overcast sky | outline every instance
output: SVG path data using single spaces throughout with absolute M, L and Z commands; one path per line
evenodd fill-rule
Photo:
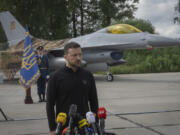
M 175 14 L 174 8 L 176 4 L 177 6 L 178 0 L 140 0 L 139 4 L 138 5 L 138 9 L 135 15 L 137 19 L 138 18 L 145 19 L 145 20 L 149 20 L 155 28 L 156 32 L 160 34 L 161 35 L 176 38 L 180 38 L 180 25 L 176 24 L 173 23 L 173 18 Z

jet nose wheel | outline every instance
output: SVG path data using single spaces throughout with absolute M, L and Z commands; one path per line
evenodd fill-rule
M 107 81 L 113 81 L 113 79 L 114 79 L 112 74 L 107 74 L 107 79 L 106 77 Z

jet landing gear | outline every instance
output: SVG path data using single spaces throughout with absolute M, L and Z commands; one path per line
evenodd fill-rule
M 108 81 L 113 81 L 114 79 L 113 75 L 108 72 L 106 75 L 107 82 Z
M 110 82 L 114 80 L 114 78 L 112 74 L 110 72 L 110 68 L 107 63 L 107 69 L 106 76 L 106 80 Z

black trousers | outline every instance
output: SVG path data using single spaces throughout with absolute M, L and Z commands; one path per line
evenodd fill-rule
M 41 75 L 38 80 L 37 83 L 38 95 L 42 95 L 40 94 L 45 95 L 46 83 L 46 77 Z

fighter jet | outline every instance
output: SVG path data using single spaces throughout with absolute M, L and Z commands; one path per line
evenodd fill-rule
M 107 71 L 107 80 L 109 81 L 113 81 L 113 76 L 109 71 L 109 67 L 111 66 L 118 65 L 126 63 L 126 62 L 123 58 L 123 53 L 125 50 L 132 49 L 145 49 L 160 48 L 176 46 L 180 46 L 180 40 L 175 39 L 161 36 L 154 34 L 150 34 L 147 32 L 143 32 L 140 30 L 130 25 L 126 24 L 117 24 L 102 29 L 93 33 L 82 36 L 80 36 L 66 41 L 69 42 L 76 42 L 80 44 L 82 49 L 83 54 L 83 58 L 82 67 L 83 67 L 93 72 L 106 71 Z M 56 47 L 52 47 L 48 50 L 47 54 L 49 58 L 50 64 L 50 68 L 52 72 L 61 67 L 65 64 L 65 60 L 63 56 L 64 54 L 63 50 L 64 46 L 62 46 L 58 48 Z M 2 19 L 4 15 L 8 16 L 10 17 L 7 17 L 12 19 L 7 19 L 5 23 L 6 25 L 5 30 L 12 21 L 16 22 L 13 18 L 13 16 L 8 12 L 4 12 L 0 14 L 0 19 L 1 23 L 3 23 Z M 49 46 L 47 42 L 44 45 L 45 48 Z M 21 25 L 17 23 L 16 25 Z M 9 36 L 11 35 L 6 35 Z
M 148 33 L 147 32 L 143 32 L 136 28 L 132 26 L 125 24 L 118 24 L 103 29 L 88 35 L 82 36 L 75 38 L 72 39 L 68 42 L 76 42 L 80 44 L 82 48 L 83 53 L 84 67 L 85 67 L 89 70 L 94 72 L 99 71 L 107 71 L 107 78 L 108 82 L 113 80 L 113 75 L 109 73 L 109 70 L 108 70 L 110 66 L 119 65 L 127 62 L 123 59 L 123 52 L 128 49 L 144 49 L 161 48 L 173 46 L 180 46 L 180 40 L 170 38 Z M 56 66 L 54 65 L 61 65 L 57 63 L 62 60 L 62 55 L 59 57 L 53 58 L 51 59 L 57 61 L 53 64 L 55 68 Z M 62 48 L 54 50 L 59 52 L 59 54 L 63 54 L 62 52 L 63 50 Z M 52 54 L 52 57 L 54 51 L 50 51 L 49 54 Z

